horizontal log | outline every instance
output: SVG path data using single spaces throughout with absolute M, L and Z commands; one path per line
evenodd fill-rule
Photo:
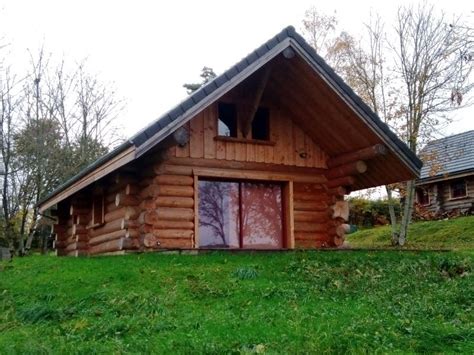
M 120 208 L 121 208 L 121 206 L 117 206 L 115 203 L 115 199 L 114 201 L 110 203 L 106 203 L 105 208 L 105 212 L 107 213 L 112 212 Z
M 332 180 L 341 177 L 353 175 L 362 174 L 367 171 L 367 164 L 361 160 L 356 161 L 348 163 L 332 168 L 325 174 L 328 180 Z
M 135 238 L 139 237 L 140 233 L 136 230 L 121 230 L 114 232 L 98 236 L 90 239 L 89 241 L 89 245 L 97 245 L 104 242 L 117 239 L 120 238 Z
M 193 174 L 193 167 L 191 166 L 169 165 L 171 164 L 166 163 L 162 163 L 154 168 L 154 172 L 158 175 L 179 175 L 192 176 Z
M 294 210 L 301 211 L 326 211 L 328 207 L 327 203 L 326 202 L 312 201 L 299 201 L 295 200 L 293 204 L 294 206 Z
M 73 250 L 68 252 L 64 254 L 62 255 L 65 255 L 75 257 L 86 256 L 88 255 L 88 251 L 86 250 Z
M 54 241 L 53 242 L 53 249 L 60 249 L 64 248 L 69 244 L 64 240 L 56 240 Z
M 145 198 L 147 199 L 144 199 L 140 202 L 139 207 L 142 210 L 152 210 L 156 208 L 156 205 L 154 199 L 149 198 Z
M 143 235 L 144 234 L 152 233 L 154 228 L 153 225 L 145 224 L 140 224 L 138 228 L 139 233 Z
M 315 240 L 324 241 L 329 240 L 329 237 L 327 233 L 323 232 L 297 232 L 295 231 L 294 235 L 295 241 L 298 240 Z
M 89 254 L 92 255 L 102 254 L 104 253 L 125 250 L 139 249 L 139 241 L 134 238 L 126 238 L 122 237 L 122 238 L 112 240 L 93 246 L 89 248 Z
M 113 211 L 106 213 L 104 217 L 104 221 L 107 223 L 120 218 L 129 219 L 134 219 L 138 217 L 139 212 L 139 208 L 137 207 L 119 207 L 119 208 Z
M 342 186 L 338 186 L 330 189 L 328 189 L 327 193 L 330 195 L 339 196 L 337 197 L 342 197 L 347 194 L 349 193 L 347 188 L 346 188 Z
M 159 242 L 159 238 L 157 236 L 152 233 L 148 233 L 147 235 L 146 233 L 143 239 L 143 245 L 147 248 L 158 248 L 160 244 Z
M 194 181 L 193 177 L 189 176 L 175 175 L 158 175 L 154 180 L 155 183 L 165 185 L 174 185 L 189 186 L 193 186 Z
M 377 144 L 372 146 L 364 148 L 359 150 L 338 155 L 329 159 L 327 163 L 328 168 L 332 168 L 341 165 L 358 160 L 369 160 L 374 158 L 378 156 L 384 155 L 388 152 L 385 146 L 381 144 Z
M 241 171 L 259 171 L 282 173 L 294 172 L 296 174 L 303 174 L 307 176 L 316 175 L 323 175 L 327 169 L 317 168 L 312 168 L 292 166 L 291 168 L 285 165 L 254 162 L 249 162 L 225 160 L 192 158 L 170 158 L 166 165 L 171 164 L 178 166 L 188 166 L 192 168 L 214 168 L 231 169 Z M 192 172 L 188 175 L 192 176 Z
M 78 207 L 71 205 L 70 208 L 70 215 L 72 216 L 85 215 L 91 212 L 91 208 L 90 206 L 86 206 Z
M 326 192 L 321 191 L 320 193 L 297 192 L 293 192 L 293 199 L 296 201 L 316 201 L 327 200 L 327 196 Z
M 194 199 L 191 197 L 178 197 L 160 196 L 156 198 L 155 202 L 157 207 L 168 207 L 189 208 L 193 208 L 194 206 Z
M 89 240 L 89 244 L 90 246 L 94 246 L 102 243 L 117 239 L 124 237 L 126 237 L 127 231 L 125 230 L 119 230 L 113 232 L 104 234 L 94 237 Z
M 141 225 L 142 224 L 146 224 L 151 225 L 155 224 L 158 219 L 158 214 L 155 210 L 152 210 L 148 211 L 142 211 L 138 219 L 138 223 Z
M 318 184 L 298 183 L 294 183 L 293 185 L 293 189 L 294 193 L 308 193 L 315 194 L 324 193 L 324 187 L 322 184 Z
M 332 188 L 340 186 L 350 186 L 354 184 L 355 184 L 355 178 L 351 176 L 344 176 L 346 177 L 341 177 L 331 180 L 327 182 L 327 186 L 328 188 Z
M 81 235 L 74 235 L 70 236 L 65 240 L 67 244 L 69 244 L 77 242 L 87 242 L 88 240 L 89 239 L 87 234 L 83 234 Z
M 193 242 L 191 238 L 187 239 L 179 238 L 174 238 L 176 239 L 171 238 L 167 239 L 162 238 L 160 239 L 159 240 L 159 245 L 158 247 L 162 249 L 189 249 L 193 247 Z
M 122 226 L 123 218 L 119 218 L 119 219 L 105 223 L 103 226 L 91 229 L 90 230 L 90 236 L 93 237 L 104 234 L 117 231 L 121 229 L 123 229 Z
M 295 223 L 298 222 L 307 222 L 322 223 L 326 223 L 329 218 L 327 212 L 303 211 L 296 211 L 295 209 L 294 214 L 294 219 Z
M 135 206 L 139 205 L 140 201 L 138 200 L 136 196 L 128 195 L 127 195 L 123 193 L 117 193 L 115 199 L 115 205 L 118 206 Z
M 321 223 L 301 222 L 297 222 L 295 223 L 294 224 L 294 231 L 297 232 L 326 232 L 328 227 L 325 223 Z
M 152 182 L 151 184 L 145 187 L 141 190 L 139 195 L 141 199 L 149 198 L 153 198 L 157 196 L 159 191 L 159 186 Z
M 163 207 L 156 210 L 158 214 L 158 219 L 162 220 L 183 221 L 194 221 L 194 210 L 190 208 L 175 208 Z
M 161 238 L 187 238 L 191 239 L 192 238 L 194 234 L 194 230 L 176 229 L 154 229 L 152 234 L 156 235 L 161 241 Z
M 322 243 L 318 241 L 310 240 L 295 240 L 295 249 L 316 249 L 321 247 Z
M 138 221 L 134 220 L 130 220 L 122 219 L 121 229 L 134 229 L 139 227 L 139 225 Z
M 71 233 L 72 235 L 83 234 L 87 234 L 87 230 L 85 225 L 76 224 L 71 227 Z
M 194 195 L 194 188 L 191 186 L 186 186 L 164 185 L 158 185 L 158 189 L 157 191 L 159 196 L 164 196 L 185 197 L 193 197 Z
M 67 245 L 65 249 L 67 252 L 75 250 L 83 249 L 87 249 L 87 242 L 75 242 Z
M 179 221 L 161 220 L 161 219 L 156 221 L 153 225 L 155 228 L 160 229 L 193 229 L 195 224 L 191 221 Z
M 292 168 L 290 172 L 278 172 L 262 170 L 262 168 L 259 170 L 241 170 L 225 168 L 197 168 L 193 170 L 196 175 L 209 177 L 222 178 L 257 180 L 272 181 L 288 181 L 314 183 L 325 183 L 327 180 L 325 176 L 321 174 L 300 173 L 294 172 Z M 219 162 L 224 160 L 215 160 Z

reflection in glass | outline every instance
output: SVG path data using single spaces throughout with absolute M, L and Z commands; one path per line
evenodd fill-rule
M 228 248 L 237 248 L 241 247 L 254 249 L 271 248 L 283 248 L 282 203 L 282 190 L 280 185 L 264 183 L 248 183 L 213 181 L 207 181 L 199 180 L 199 247 Z M 242 228 L 239 227 L 242 220 Z
M 280 185 L 261 183 L 241 183 L 242 193 L 241 199 L 242 219 L 242 225 L 243 247 L 255 249 L 262 248 L 282 248 L 282 220 L 281 187 Z
M 203 181 L 199 181 L 199 247 L 234 248 L 239 248 L 239 184 L 231 182 Z

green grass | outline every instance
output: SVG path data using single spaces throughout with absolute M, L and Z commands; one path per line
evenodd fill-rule
M 405 248 L 436 249 L 474 250 L 474 216 L 467 216 L 454 219 L 413 223 L 409 228 L 409 233 Z M 362 230 L 347 236 L 347 241 L 351 247 L 362 248 L 385 248 L 390 247 L 390 236 L 391 230 L 390 226 L 383 226 Z
M 474 254 L 470 252 L 420 252 L 315 251 L 309 252 L 235 254 L 219 253 L 188 255 L 145 254 L 119 257 L 63 258 L 35 256 L 0 265 L 0 353 L 68 353 L 88 354 L 101 353 L 184 353 L 247 354 L 251 353 L 390 352 L 455 352 L 474 353 Z

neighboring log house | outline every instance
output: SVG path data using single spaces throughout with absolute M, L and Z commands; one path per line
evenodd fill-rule
M 450 213 L 456 210 L 460 213 L 465 214 L 474 212 L 474 130 L 451 136 L 428 143 L 423 149 L 420 155 L 423 157 L 424 165 L 421 170 L 420 179 L 417 180 L 416 195 L 417 203 L 423 208 L 438 215 L 442 215 L 445 213 Z
M 332 70 L 292 27 L 288 27 L 225 72 L 194 93 L 165 115 L 61 186 L 40 203 L 41 213 L 49 209 L 58 218 L 54 230 L 57 255 L 89 255 L 170 249 L 219 248 L 268 249 L 339 247 L 343 242 L 349 210 L 343 197 L 351 191 L 411 179 L 418 176 L 422 163 Z

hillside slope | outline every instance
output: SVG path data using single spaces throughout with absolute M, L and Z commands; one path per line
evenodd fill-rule
M 454 219 L 413 223 L 409 228 L 409 234 L 407 240 L 406 248 L 437 249 L 474 250 L 474 216 L 467 216 Z M 351 247 L 364 248 L 390 247 L 390 226 L 383 226 L 359 231 L 347 236 L 347 242 Z
M 315 251 L 311 252 L 258 253 L 217 253 L 194 255 L 176 255 L 154 254 L 88 258 L 27 257 L 0 266 L 0 353 L 10 354 L 23 353 L 93 354 L 98 353 L 296 353 L 454 352 L 474 353 L 474 282 L 472 252 L 409 252 Z

